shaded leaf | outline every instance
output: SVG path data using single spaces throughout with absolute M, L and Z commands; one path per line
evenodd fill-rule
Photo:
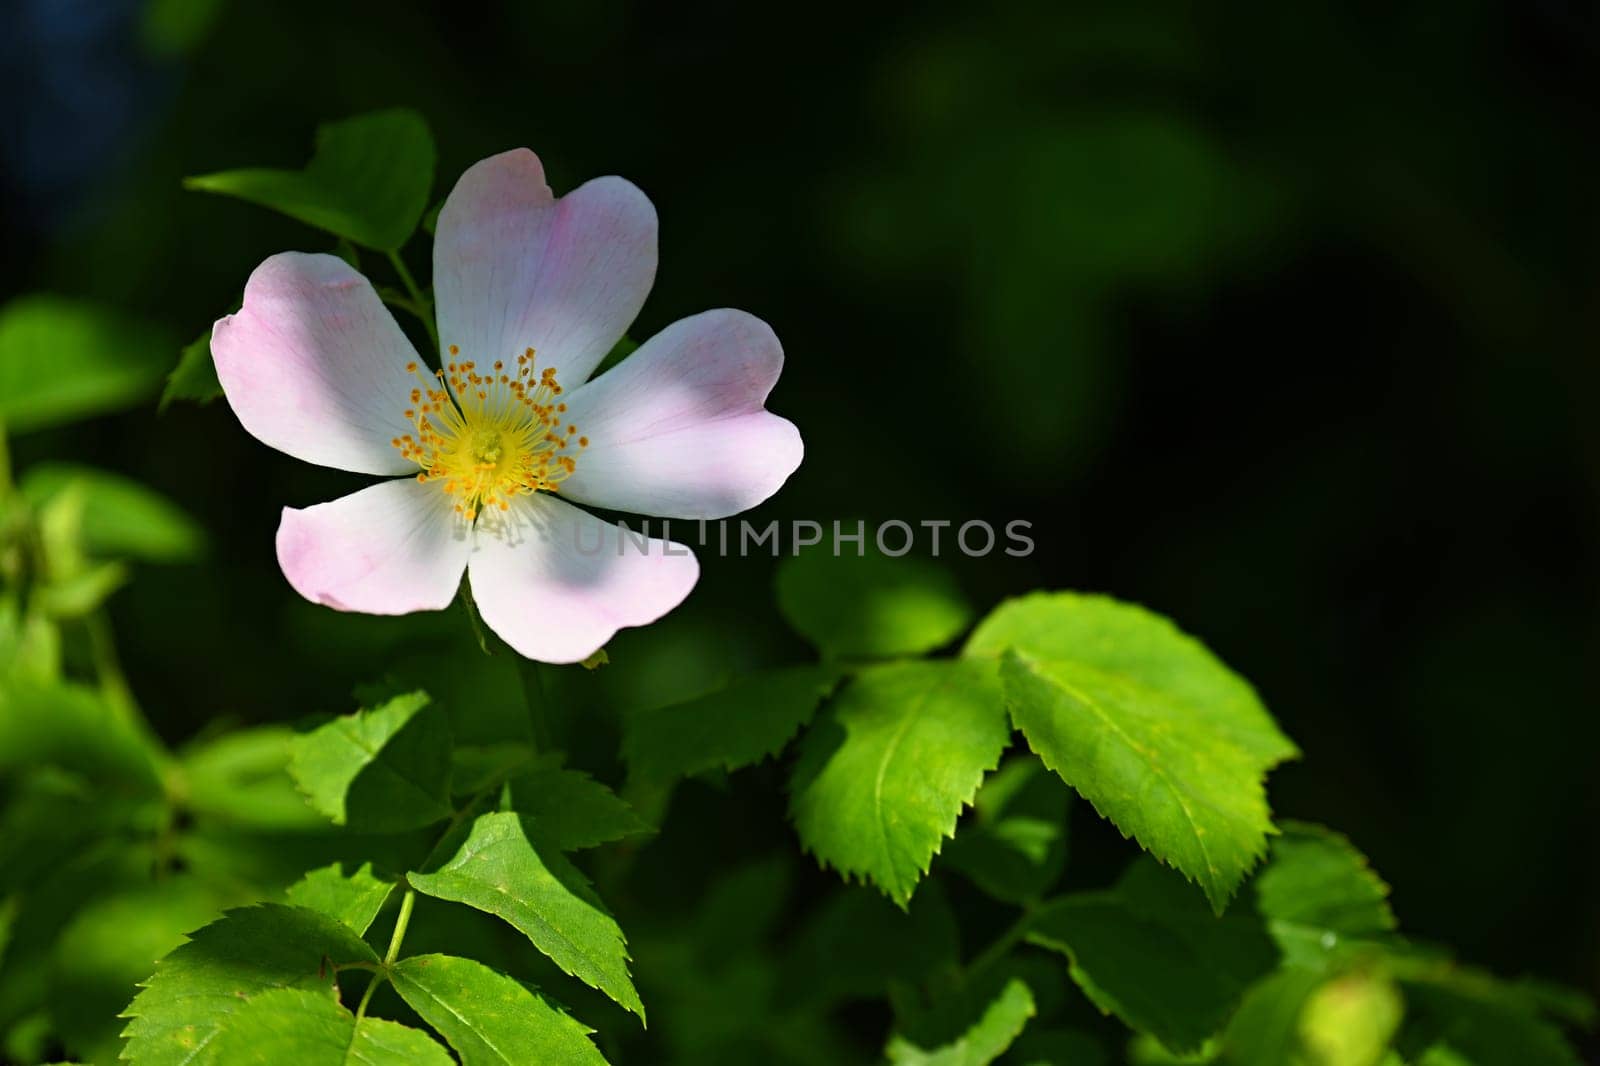
M 1256 905 L 1289 963 L 1316 966 L 1341 948 L 1347 939 L 1376 939 L 1396 929 L 1396 921 L 1387 899 L 1389 890 L 1347 838 L 1317 825 L 1286 821 L 1282 835 L 1273 841 L 1269 860 L 1254 882 Z
M 834 556 L 826 544 L 783 560 L 776 577 L 777 606 L 791 626 L 826 656 L 871 658 L 920 654 L 950 642 L 966 628 L 972 617 L 972 608 L 947 570 L 914 556 L 891 557 L 869 549 L 860 557 L 846 548 Z
M 202 557 L 207 547 L 203 529 L 173 502 L 134 480 L 90 467 L 63 463 L 45 463 L 30 467 L 19 486 L 23 495 L 36 506 L 43 506 L 68 488 L 82 495 L 83 503 L 80 528 L 83 549 L 93 556 L 130 556 L 154 562 L 184 562 Z
M 63 767 L 100 782 L 112 782 L 141 795 L 158 795 L 162 787 L 157 762 L 159 755 L 153 744 L 95 690 L 71 683 L 45 684 L 17 681 L 0 686 L 0 777 L 44 765 Z
M 427 205 L 435 164 L 435 149 L 429 128 L 421 116 L 409 109 L 392 109 L 357 116 L 318 127 L 314 156 L 303 171 L 256 168 L 240 169 L 186 178 L 184 187 L 236 197 L 280 212 L 361 245 L 387 252 L 397 252 L 412 235 Z
M 1173 1052 L 1193 1051 L 1225 1025 L 1249 985 L 1274 968 L 1276 949 L 1255 915 L 1239 907 L 1218 918 L 1174 875 L 1147 857 L 1136 861 L 1112 889 L 1057 897 L 1043 906 L 1029 926 L 1028 941 L 1066 954 L 1071 975 L 1100 1010 L 1115 1014 L 1136 1031 L 1151 1033 Z
M 1067 822 L 1071 793 L 1058 776 L 1050 772 L 1034 757 L 1012 757 L 985 781 L 976 798 L 972 815 L 942 852 L 941 861 L 950 868 L 960 872 L 997 900 L 1020 904 L 1039 897 L 1058 881 L 1066 860 Z
M 130 1020 L 122 1034 L 128 1039 L 122 1056 L 136 1066 L 205 1066 L 224 1062 L 217 1054 L 216 1039 L 232 1015 L 255 996 L 274 989 L 299 988 L 334 996 L 334 965 L 378 961 L 371 948 L 345 925 L 313 910 L 273 904 L 262 904 L 227 912 L 222 918 L 195 932 L 188 941 L 163 958 L 125 1013 Z
M 971 802 L 985 773 L 995 767 L 1010 736 L 997 680 L 989 663 L 957 660 L 890 664 L 865 669 L 839 693 L 822 719 L 803 737 L 792 780 L 790 811 L 804 846 L 824 863 L 847 875 L 864 876 L 904 907 L 945 837 L 950 836 L 965 805 Z
M 431 823 L 449 817 L 450 735 L 446 719 L 425 693 L 415 692 L 394 698 L 378 707 L 334 720 L 292 741 L 290 771 L 312 806 L 340 825 L 375 831 L 398 831 Z
M 820 703 L 838 682 L 839 672 L 826 667 L 804 666 L 763 671 L 742 676 L 723 689 L 684 702 L 632 713 L 625 718 L 622 754 L 633 774 L 647 780 L 663 782 L 717 768 L 732 770 L 751 765 L 783 749 L 799 728 L 811 719 Z
M 374 921 L 394 887 L 394 883 L 375 876 L 370 861 L 346 875 L 338 862 L 311 871 L 286 890 L 286 900 L 292 905 L 308 908 L 337 919 L 358 935 L 363 935 Z
M 424 1032 L 391 1021 L 365 1017 L 359 1020 L 327 991 L 285 988 L 262 992 L 245 1003 L 226 1020 L 215 1042 L 215 1061 L 232 1066 L 422 1066 L 453 1066 L 453 1060 L 445 1049 Z
M 1069 593 L 1038 593 L 1004 603 L 977 628 L 965 651 L 969 657 L 999 656 L 1011 716 L 1035 752 L 1125 834 L 1199 884 L 1218 913 L 1265 850 L 1272 828 L 1263 781 L 1268 769 L 1298 752 L 1278 729 L 1252 689 L 1200 644 L 1158 615 L 1107 598 Z
M 470 959 L 435 954 L 415 956 L 399 961 L 389 975 L 396 990 L 413 1010 L 445 1037 L 461 1058 L 463 1066 L 520 1066 L 525 1063 L 548 1063 L 554 1066 L 605 1066 L 605 1060 L 589 1039 L 590 1030 L 511 978 Z
M 166 339 L 158 333 L 98 305 L 49 295 L 34 295 L 13 300 L 0 309 L 0 423 L 13 435 L 129 407 L 153 393 L 164 371 Z
M 798 930 L 788 956 L 780 993 L 786 1000 L 826 1007 L 838 1002 L 883 997 L 894 983 L 920 983 L 930 974 L 954 968 L 959 950 L 957 923 L 937 881 L 933 881 L 903 911 L 867 888 L 847 888 L 830 897 Z
M 177 363 L 167 376 L 159 404 L 159 410 L 164 412 L 173 401 L 187 401 L 204 405 L 223 395 L 210 348 L 212 331 L 208 327 L 205 332 L 181 349 Z
M 289 773 L 291 746 L 299 734 L 284 726 L 271 725 L 232 731 L 194 743 L 179 755 L 185 802 L 194 814 L 223 820 L 235 826 L 257 829 L 296 830 L 327 827 L 326 819 L 309 805 Z
M 628 956 L 622 931 L 601 904 L 582 874 L 555 849 L 535 850 L 516 812 L 497 812 L 479 816 L 457 840 L 451 857 L 435 870 L 408 875 L 408 882 L 418 891 L 437 898 L 459 902 L 501 917 L 520 931 L 565 972 L 600 990 L 642 1019 L 645 1013 L 628 972 Z
M 578 771 L 552 766 L 541 766 L 513 776 L 507 785 L 511 809 L 522 815 L 537 840 L 561 850 L 580 850 L 634 835 L 652 832 L 652 828 L 637 815 L 632 808 L 609 788 Z
M 1034 999 L 1027 985 L 1019 979 L 1009 981 L 977 1022 L 954 1042 L 932 1049 L 919 1048 L 899 1035 L 891 1039 L 886 1050 L 889 1061 L 896 1066 L 987 1066 L 1009 1048 L 1035 1013 Z

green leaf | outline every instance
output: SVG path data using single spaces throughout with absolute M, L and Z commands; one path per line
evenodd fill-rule
M 776 577 L 777 606 L 791 626 L 828 657 L 876 658 L 919 654 L 946 644 L 960 634 L 971 621 L 972 608 L 947 570 L 914 556 L 890 557 L 869 549 L 860 557 L 853 552 L 837 555 L 815 548 L 784 560 Z
M 83 494 L 81 532 L 83 548 L 91 555 L 136 557 L 154 562 L 186 562 L 202 557 L 207 547 L 203 529 L 173 502 L 136 481 L 91 467 L 62 463 L 44 463 L 29 468 L 19 486 L 22 493 L 33 505 L 41 507 L 67 489 Z
M 222 1063 L 215 1042 L 231 1017 L 254 996 L 276 989 L 299 988 L 335 995 L 335 966 L 355 962 L 378 963 L 371 948 L 343 923 L 307 908 L 262 904 L 232 911 L 202 929 L 160 961 L 145 986 L 128 1007 L 123 1057 L 136 1066 L 209 1066 Z
M 113 1062 L 121 1050 L 119 1013 L 138 989 L 138 983 L 148 977 L 161 957 L 184 942 L 186 934 L 216 917 L 224 904 L 213 889 L 188 874 L 167 875 L 159 884 L 145 884 L 98 898 L 75 910 L 71 920 L 60 932 L 53 947 L 49 975 L 48 1004 L 54 1027 L 69 1051 L 87 1062 Z
M 1239 907 L 1218 918 L 1177 877 L 1148 858 L 1139 859 L 1111 890 L 1066 895 L 1044 905 L 1028 927 L 1028 941 L 1067 955 L 1071 976 L 1100 1009 L 1118 1016 L 1133 1029 L 1153 1035 L 1174 1053 L 1193 1051 L 1225 1025 L 1248 986 L 1273 968 L 1278 953 L 1256 916 Z
M 1197 883 L 1219 913 L 1264 852 L 1272 826 L 1263 782 L 1267 770 L 1298 752 L 1277 727 L 1249 685 L 1216 659 L 1205 647 L 1156 614 L 1103 597 L 1066 593 L 1037 593 L 1002 604 L 975 631 L 964 653 L 973 658 L 1002 657 L 1001 671 L 1013 720 L 1043 760 L 1126 835 Z
M 385 252 L 398 252 L 414 232 L 428 202 L 435 165 L 435 147 L 425 119 L 407 108 L 369 113 L 318 127 L 314 156 L 303 171 L 252 168 L 186 178 L 184 184 L 187 188 L 233 196 L 272 209 L 361 245 Z
M 632 773 L 643 780 L 665 782 L 717 768 L 732 770 L 751 765 L 782 750 L 838 682 L 839 672 L 827 667 L 803 666 L 763 671 L 740 677 L 726 688 L 683 702 L 630 714 L 625 719 L 622 753 Z
M 1298 1033 L 1308 1061 L 1316 1066 L 1378 1066 L 1385 1058 L 1404 1013 L 1404 1004 L 1398 991 L 1387 975 L 1377 971 L 1355 971 L 1328 980 L 1310 995 L 1300 1015 Z
M 1016 1039 L 1036 1010 L 1033 997 L 1027 985 L 1019 979 L 1011 979 L 980 1019 L 955 1042 L 933 1049 L 923 1049 L 898 1036 L 892 1038 L 887 1048 L 887 1057 L 894 1066 L 987 1066 L 1007 1050 Z
M 167 376 L 158 407 L 159 412 L 164 412 L 173 401 L 188 401 L 203 405 L 211 402 L 223 394 L 210 348 L 212 330 L 208 327 L 205 332 L 181 350 L 177 364 Z
M 951 835 L 964 806 L 971 802 L 986 772 L 995 768 L 1010 736 L 997 681 L 989 664 L 967 661 L 928 661 L 881 665 L 865 669 L 841 691 L 822 718 L 802 739 L 791 785 L 790 812 L 806 850 L 847 876 L 859 875 L 870 880 L 903 907 L 945 839 Z
M 875 891 L 851 886 L 830 896 L 802 926 L 789 954 L 780 993 L 784 999 L 821 1010 L 840 1002 L 883 998 L 893 986 L 924 983 L 930 973 L 947 972 L 957 964 L 959 934 L 953 913 L 936 879 L 902 911 Z
M 1066 862 L 1067 822 L 1071 791 L 1035 757 L 1012 757 L 985 781 L 975 800 L 973 814 L 942 853 L 941 862 L 962 873 L 990 895 L 1004 902 L 1023 904 L 1050 890 L 1059 878 Z
M 152 393 L 164 372 L 166 339 L 159 333 L 95 304 L 46 295 L 17 298 L 0 309 L 0 421 L 8 433 L 19 434 L 132 406 Z
M 80 685 L 63 683 L 51 685 L 18 681 L 0 686 L 0 777 L 48 764 L 71 770 L 98 782 L 113 782 L 139 795 L 158 795 L 162 787 L 156 761 L 158 754 L 147 739 L 130 724 L 126 716 L 109 706 L 98 692 Z
M 196 742 L 180 754 L 181 780 L 187 806 L 194 814 L 227 822 L 230 827 L 273 830 L 301 830 L 327 827 L 327 821 L 307 803 L 288 772 L 292 743 L 299 735 L 287 727 L 274 725 L 234 731 Z
M 511 808 L 523 816 L 525 823 L 538 841 L 564 851 L 585 849 L 629 836 L 651 832 L 652 828 L 637 815 L 632 808 L 609 788 L 578 771 L 552 766 L 540 766 L 516 775 L 507 783 Z
M 1394 931 L 1397 923 L 1388 903 L 1388 886 L 1372 871 L 1365 857 L 1343 836 L 1314 824 L 1285 822 L 1282 835 L 1273 842 L 1269 860 L 1254 882 L 1257 907 L 1290 964 L 1320 967 L 1343 948 L 1346 940 L 1369 941 Z
M 464 1066 L 521 1066 L 526 1063 L 547 1063 L 551 1066 L 605 1066 L 605 1060 L 589 1039 L 590 1029 L 558 1010 L 513 979 L 473 960 L 435 954 L 415 956 L 400 961 L 391 969 L 390 978 L 400 996 L 457 1051 Z
M 1401 988 L 1419 1029 L 1475 1066 L 1504 1063 L 1520 1066 L 1579 1066 L 1582 1061 L 1559 1029 L 1541 1013 L 1550 1006 L 1544 996 L 1514 982 L 1504 982 L 1480 970 L 1443 961 L 1419 967 L 1400 964 Z
M 327 992 L 293 987 L 263 992 L 246 1002 L 227 1020 L 215 1043 L 215 1062 L 231 1066 L 453 1066 L 453 1060 L 445 1049 L 425 1033 L 391 1021 L 356 1017 Z
M 391 832 L 418 827 L 449 817 L 450 737 L 447 719 L 424 692 L 415 692 L 390 699 L 379 707 L 336 719 L 292 741 L 290 772 L 312 806 L 338 824 L 361 830 Z
M 418 891 L 437 898 L 459 902 L 501 917 L 520 931 L 565 972 L 598 989 L 643 1019 L 645 1012 L 628 972 L 628 956 L 623 932 L 602 905 L 581 873 L 554 849 L 536 850 L 516 812 L 498 812 L 478 816 L 457 846 L 452 857 L 436 870 L 408 875 L 408 882 Z
M 292 905 L 308 908 L 337 919 L 359 935 L 363 935 L 374 921 L 393 889 L 394 883 L 376 876 L 369 861 L 358 867 L 350 874 L 343 873 L 339 862 L 309 872 L 286 891 L 286 900 Z

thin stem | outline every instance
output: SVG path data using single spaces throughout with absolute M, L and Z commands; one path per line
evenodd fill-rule
M 370 968 L 374 971 L 359 1003 L 356 1013 L 357 1020 L 363 1019 L 371 999 L 377 989 L 388 977 L 388 969 L 398 958 L 414 908 L 416 896 L 415 890 L 408 887 L 405 891 L 388 948 L 381 965 L 375 968 L 367 964 L 361 968 Z
M 389 252 L 388 258 L 410 295 L 416 312 L 422 320 L 436 351 L 439 351 L 439 339 L 432 311 L 432 302 L 421 290 L 398 252 Z
M 1021 915 L 984 951 L 966 967 L 966 976 L 969 980 L 1000 961 L 1025 935 L 1035 915 L 1035 909 L 1033 904 L 1025 906 Z
M 549 702 L 539 662 L 518 657 L 518 669 L 529 711 L 531 738 L 536 752 L 544 753 L 553 749 L 555 745 L 553 733 L 549 719 Z
M 103 610 L 95 610 L 84 619 L 90 641 L 92 662 L 101 687 L 109 703 L 132 721 L 140 722 L 140 715 L 130 687 L 121 668 L 110 624 Z

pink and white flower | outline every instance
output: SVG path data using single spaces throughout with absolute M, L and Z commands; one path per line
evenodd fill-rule
M 677 321 L 601 377 L 586 380 L 638 315 L 658 265 L 654 206 L 636 186 L 615 176 L 596 179 L 554 198 L 535 154 L 518 149 L 481 161 L 463 174 L 437 217 L 433 280 L 444 366 L 430 372 L 367 280 L 335 255 L 284 253 L 262 262 L 247 282 L 242 309 L 215 323 L 211 349 L 226 397 L 243 426 L 259 440 L 299 459 L 348 471 L 396 477 L 327 503 L 283 511 L 276 547 L 283 574 L 303 597 L 339 610 L 396 615 L 448 607 L 465 573 L 483 620 L 523 656 L 551 662 L 582 661 L 622 627 L 649 624 L 680 603 L 698 579 L 698 563 L 688 548 L 652 538 L 647 551 L 633 538 L 619 550 L 621 530 L 567 501 L 672 519 L 718 519 L 746 510 L 774 494 L 801 462 L 803 446 L 795 426 L 763 408 L 782 368 L 782 346 L 765 322 L 737 310 L 713 310 Z

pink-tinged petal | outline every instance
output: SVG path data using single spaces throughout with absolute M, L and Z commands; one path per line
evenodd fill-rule
M 265 260 L 248 279 L 241 310 L 214 323 L 211 344 L 216 370 L 228 402 L 246 430 L 264 443 L 303 461 L 350 471 L 383 475 L 416 471 L 390 442 L 414 429 L 404 415 L 416 380 L 405 368 L 419 357 L 368 281 L 339 257 L 324 254 L 282 253 Z
M 714 310 L 673 323 L 612 370 L 568 395 L 567 419 L 589 443 L 576 454 L 576 471 L 560 486 L 564 497 L 610 509 L 677 518 L 716 519 L 749 509 L 774 494 L 800 464 L 804 447 L 795 425 L 762 407 L 783 366 L 782 348 L 772 330 L 760 319 L 736 310 Z
M 306 599 L 338 610 L 390 615 L 446 608 L 455 596 L 470 553 L 470 535 L 465 524 L 453 510 L 454 501 L 439 485 L 408 478 L 383 482 L 338 499 L 301 510 L 284 508 L 276 543 L 280 566 L 292 586 Z
M 464 172 L 439 214 L 434 249 L 434 280 L 441 345 L 459 347 L 458 359 L 486 367 L 498 360 L 511 361 L 532 346 L 540 368 L 555 366 L 559 382 L 569 389 L 581 383 L 623 335 L 642 307 L 653 281 L 657 262 L 657 218 L 652 204 L 637 187 L 618 177 L 595 178 L 561 198 L 553 198 L 537 156 L 524 148 L 487 158 Z
M 471 591 L 484 621 L 522 656 L 552 663 L 578 662 L 597 651 L 621 628 L 651 623 L 678 605 L 695 585 L 700 568 L 689 548 L 653 537 L 645 541 L 638 531 L 628 533 L 550 495 L 515 497 L 509 509 L 479 519 L 468 569 Z

